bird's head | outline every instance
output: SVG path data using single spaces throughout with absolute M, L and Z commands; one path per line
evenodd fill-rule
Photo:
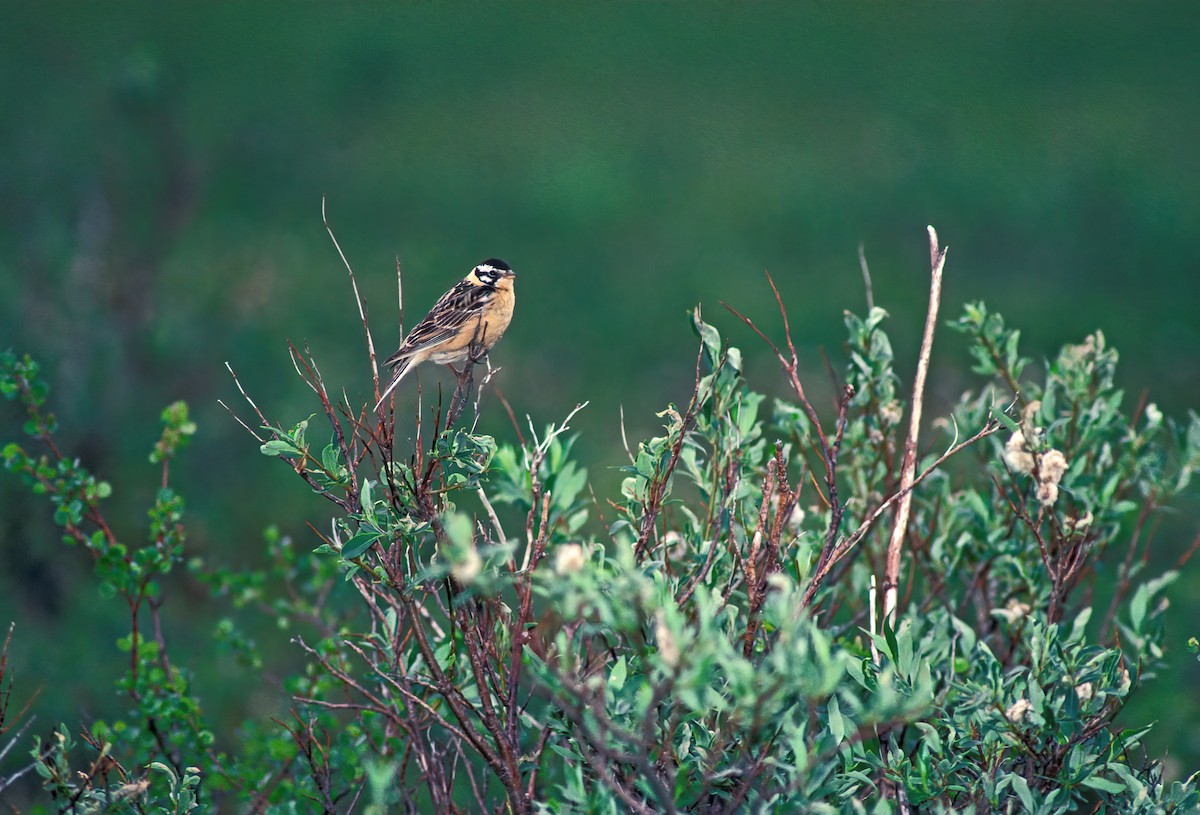
M 496 287 L 503 281 L 510 281 L 517 275 L 504 261 L 497 259 L 489 259 L 477 265 L 468 277 L 478 284 Z

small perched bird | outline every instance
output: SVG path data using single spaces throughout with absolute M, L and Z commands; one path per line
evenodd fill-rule
M 421 363 L 428 361 L 440 364 L 448 364 L 467 360 L 476 361 L 499 341 L 510 323 L 515 303 L 514 279 L 517 275 L 503 260 L 489 259 L 478 265 L 461 281 L 441 296 L 429 312 L 405 338 L 399 349 L 385 361 L 385 365 L 395 368 L 395 375 L 375 407 L 376 412 L 407 373 Z

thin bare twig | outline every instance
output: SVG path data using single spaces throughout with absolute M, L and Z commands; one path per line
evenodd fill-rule
M 634 463 L 635 459 L 630 448 L 626 432 L 625 419 L 623 409 L 623 404 L 619 404 L 619 421 L 623 446 L 630 463 Z
M 849 402 L 855 392 L 850 385 L 844 386 L 841 400 L 838 406 L 838 415 L 834 441 L 830 443 L 822 427 L 819 416 L 807 397 L 799 377 L 799 360 L 790 332 L 790 326 L 785 306 L 777 286 L 768 271 L 766 276 L 775 298 L 783 321 L 786 344 L 788 351 L 788 356 L 750 320 L 727 304 L 721 303 L 756 333 L 774 352 L 789 381 L 791 387 L 809 419 L 819 445 L 819 451 L 825 470 L 826 499 L 830 510 L 830 521 L 822 551 L 818 561 L 817 572 L 822 574 L 831 564 L 827 562 L 834 549 L 845 507 L 838 499 L 837 474 L 837 459 L 843 432 L 846 426 L 846 418 Z
M 326 212 L 326 200 L 323 195 L 321 203 L 321 213 L 323 222 L 332 241 L 348 273 L 364 330 L 377 397 L 378 399 L 378 370 L 376 362 L 376 355 L 372 337 L 369 327 L 366 308 L 360 295 L 352 268 L 339 244 L 329 223 Z M 399 263 L 397 259 L 397 269 L 399 273 Z
M 534 503 L 527 518 L 526 531 L 526 547 L 521 568 L 522 573 L 529 569 L 536 545 L 537 538 L 533 534 L 534 513 L 539 509 L 537 500 L 541 487 L 537 472 L 554 439 L 569 430 L 569 423 L 577 413 L 590 403 L 586 401 L 577 405 L 558 426 L 551 428 L 544 439 L 539 440 L 530 415 L 525 416 L 535 445 L 532 455 L 526 451 L 526 465 L 533 479 Z M 546 529 L 540 533 L 544 536 Z
M 696 358 L 694 386 L 692 396 L 685 412 L 681 417 L 673 407 L 669 411 L 679 418 L 678 437 L 673 444 L 668 458 L 661 472 L 657 472 L 647 485 L 646 499 L 643 503 L 638 538 L 634 547 L 634 555 L 639 561 L 646 552 L 666 493 L 666 488 L 680 459 L 683 446 L 700 404 L 701 361 L 704 353 L 703 344 Z
M 874 304 L 871 277 L 865 253 L 865 247 L 864 243 L 860 242 L 858 248 L 858 257 L 861 271 L 863 276 L 867 306 L 869 311 L 874 309 Z
M 262 412 L 254 401 L 245 390 L 230 363 L 226 362 L 226 367 L 234 381 L 236 386 L 243 397 L 251 407 L 260 421 L 262 426 L 267 426 L 270 424 L 267 420 Z M 235 412 L 218 399 L 218 401 L 244 427 L 252 435 L 261 442 L 266 441 L 240 419 Z
M 505 534 L 499 519 L 491 503 L 482 487 L 478 486 L 476 491 L 487 514 L 494 530 L 498 537 L 497 542 L 502 545 L 508 540 Z
M 399 328 L 399 333 L 402 338 L 404 335 L 404 317 L 403 296 L 402 273 L 402 265 L 399 257 L 397 254 L 395 261 L 397 280 L 397 297 Z

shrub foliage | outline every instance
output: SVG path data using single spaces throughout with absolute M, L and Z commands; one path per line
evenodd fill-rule
M 1117 356 L 1098 332 L 1039 366 L 1022 355 L 1018 333 L 978 303 L 949 324 L 974 355 L 976 386 L 931 426 L 905 481 L 906 416 L 922 401 L 896 376 L 882 308 L 846 317 L 848 336 L 835 405 L 818 412 L 805 396 L 790 338 L 775 346 L 791 396 L 771 399 L 745 381 L 741 353 L 695 310 L 691 322 L 700 339 L 692 398 L 662 411 L 662 434 L 630 446 L 619 495 L 597 499 L 573 453 L 569 419 L 536 432 L 532 422 L 503 441 L 475 431 L 469 372 L 445 410 L 419 408 L 412 440 L 396 436 L 394 417 L 332 399 L 311 356 L 294 350 L 297 368 L 315 392 L 317 413 L 295 424 L 272 424 L 248 398 L 261 453 L 281 459 L 330 504 L 330 522 L 313 551 L 269 528 L 270 567 L 232 570 L 188 560 L 191 575 L 229 604 L 216 634 L 257 684 L 265 667 L 249 621 L 265 616 L 292 636 L 306 666 L 278 680 L 288 715 L 249 721 L 239 733 L 215 737 L 159 618 L 166 575 L 185 561 L 184 502 L 170 487 L 170 463 L 194 430 L 183 404 L 169 406 L 151 459 L 162 473 L 146 536 L 110 528 L 102 504 L 112 490 L 59 448 L 36 362 L 7 353 L 0 364 L 0 390 L 25 408 L 34 451 L 14 442 L 2 448 L 4 464 L 51 504 L 67 544 L 89 552 L 103 593 L 129 608 L 124 719 L 56 729 L 13 751 L 26 734 L 12 697 L 14 678 L 0 659 L 0 752 L 30 757 L 0 777 L 0 791 L 35 776 L 58 812 L 201 812 L 240 805 L 254 812 L 951 812 L 1192 812 L 1200 803 L 1193 780 L 1169 782 L 1140 744 L 1148 728 L 1118 722 L 1123 707 L 1163 663 L 1163 593 L 1179 572 L 1148 573 L 1153 521 L 1186 488 L 1200 460 L 1200 417 L 1177 424 L 1144 400 L 1131 410 L 1113 382 Z M 898 580 L 888 581 L 889 553 L 903 553 Z

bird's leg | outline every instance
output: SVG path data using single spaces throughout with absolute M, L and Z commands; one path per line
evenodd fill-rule
M 461 415 L 469 396 L 473 380 L 473 364 L 469 362 L 463 366 L 461 371 L 455 371 L 457 383 L 448 413 L 446 426 L 447 430 L 456 423 Z M 448 366 L 453 370 L 453 366 Z
M 487 322 L 480 321 L 477 325 L 474 335 L 471 342 L 468 347 L 468 363 L 473 365 L 485 358 L 488 352 L 486 341 L 487 333 Z
M 473 367 L 480 361 L 486 359 L 488 354 L 486 342 L 487 328 L 487 323 L 481 320 L 477 324 L 471 343 L 468 345 L 466 361 L 461 372 L 456 370 L 457 385 L 448 415 L 447 428 L 453 425 L 460 417 L 470 393 L 473 380 Z

